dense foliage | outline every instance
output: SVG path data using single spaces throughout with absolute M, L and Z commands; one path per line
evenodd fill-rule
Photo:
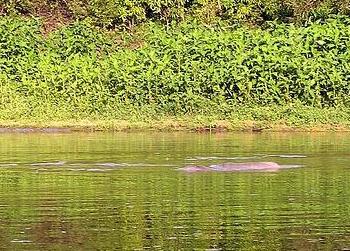
M 190 112 L 207 111 L 213 109 L 230 109 L 238 104 L 249 105 L 268 105 L 296 103 L 317 107 L 349 105 L 350 82 L 350 18 L 337 16 L 323 23 L 317 22 L 305 27 L 282 24 L 270 23 L 268 29 L 230 28 L 208 28 L 195 23 L 187 23 L 166 27 L 152 23 L 142 28 L 134 34 L 118 32 L 103 32 L 84 22 L 78 22 L 60 29 L 44 37 L 40 32 L 40 24 L 37 20 L 5 17 L 0 19 L 0 66 L 1 94 L 0 104 L 3 108 L 11 103 L 23 103 L 28 112 L 38 107 L 51 110 L 58 106 L 78 112 L 84 111 L 88 114 L 100 113 L 106 110 L 117 111 L 119 106 L 154 107 L 153 111 L 169 114 L 184 114 Z
M 294 21 L 298 22 L 327 17 L 330 14 L 349 14 L 350 10 L 350 0 L 214 0 L 107 0 L 4 0 L 0 0 L 0 9 L 4 13 L 16 13 L 29 14 L 37 16 L 53 16 L 77 19 L 90 18 L 95 23 L 102 26 L 113 26 L 122 24 L 130 26 L 148 20 L 146 19 L 160 20 L 168 23 L 173 20 L 177 21 L 187 19 L 196 19 L 206 23 L 218 20 L 226 20 L 232 23 L 241 22 L 246 22 L 256 24 L 275 19 L 286 22 Z

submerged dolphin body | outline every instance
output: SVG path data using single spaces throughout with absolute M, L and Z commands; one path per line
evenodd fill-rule
M 201 172 L 234 172 L 251 171 L 255 171 L 274 172 L 279 170 L 285 167 L 273 162 L 248 162 L 246 163 L 226 163 L 214 165 L 208 166 L 210 167 L 204 166 L 197 166 L 193 165 L 184 167 L 185 168 L 180 168 L 179 170 L 190 173 Z M 293 166 L 288 166 L 290 167 L 286 167 L 286 168 L 290 168 Z
M 210 168 L 205 166 L 201 166 L 189 165 L 191 166 L 187 166 L 182 168 L 177 169 L 179 170 L 190 173 L 201 172 L 207 172 L 214 171 Z

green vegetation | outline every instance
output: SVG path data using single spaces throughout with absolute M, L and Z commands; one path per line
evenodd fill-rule
M 0 119 L 3 125 L 48 125 L 57 124 L 79 126 L 81 121 L 92 120 L 90 124 L 100 128 L 120 128 L 117 121 L 123 121 L 121 128 L 135 127 L 172 128 L 224 127 L 229 129 L 246 128 L 246 124 L 256 127 L 268 127 L 277 128 L 281 125 L 304 127 L 319 127 L 324 123 L 345 129 L 349 128 L 350 108 L 349 87 L 350 71 L 350 17 L 335 15 L 302 26 L 268 21 L 261 28 L 242 25 L 230 26 L 221 21 L 210 25 L 201 22 L 197 19 L 165 25 L 157 22 L 147 22 L 130 30 L 96 28 L 91 20 L 74 21 L 49 33 L 43 32 L 43 19 L 7 15 L 0 18 Z M 29 11 L 34 1 L 30 1 L 22 7 L 18 7 L 21 1 L 15 1 L 12 9 Z M 160 121 L 157 126 L 154 121 Z

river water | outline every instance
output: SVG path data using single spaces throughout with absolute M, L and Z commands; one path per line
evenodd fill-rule
M 350 133 L 282 133 L 242 134 L 136 133 L 58 133 L 54 134 L 36 133 L 1 133 L 0 141 L 0 250 L 7 250 L 321 250 L 350 250 Z M 233 162 L 247 162 L 272 161 L 282 165 L 300 165 L 296 168 L 285 169 L 275 172 L 185 173 L 176 169 L 192 164 L 205 165 Z

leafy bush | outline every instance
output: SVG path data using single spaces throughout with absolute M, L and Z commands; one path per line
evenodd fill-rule
M 167 27 L 151 22 L 142 32 L 143 43 L 137 47 L 131 46 L 133 41 L 125 38 L 123 33 L 104 33 L 85 22 L 77 22 L 54 32 L 45 38 L 40 34 L 40 26 L 37 21 L 5 17 L 0 19 L 0 40 L 1 80 L 13 95 L 24 96 L 29 108 L 35 106 L 35 102 L 62 105 L 88 113 L 97 113 L 102 110 L 120 105 L 141 107 L 150 106 L 160 112 L 175 114 L 208 111 L 215 108 L 225 110 L 237 105 L 261 105 L 297 103 L 318 107 L 349 106 L 350 80 L 350 18 L 343 16 L 337 16 L 324 22 L 316 22 L 304 27 L 287 24 L 270 23 L 266 29 L 251 29 L 243 27 L 234 29 L 220 27 L 209 29 L 193 22 Z

